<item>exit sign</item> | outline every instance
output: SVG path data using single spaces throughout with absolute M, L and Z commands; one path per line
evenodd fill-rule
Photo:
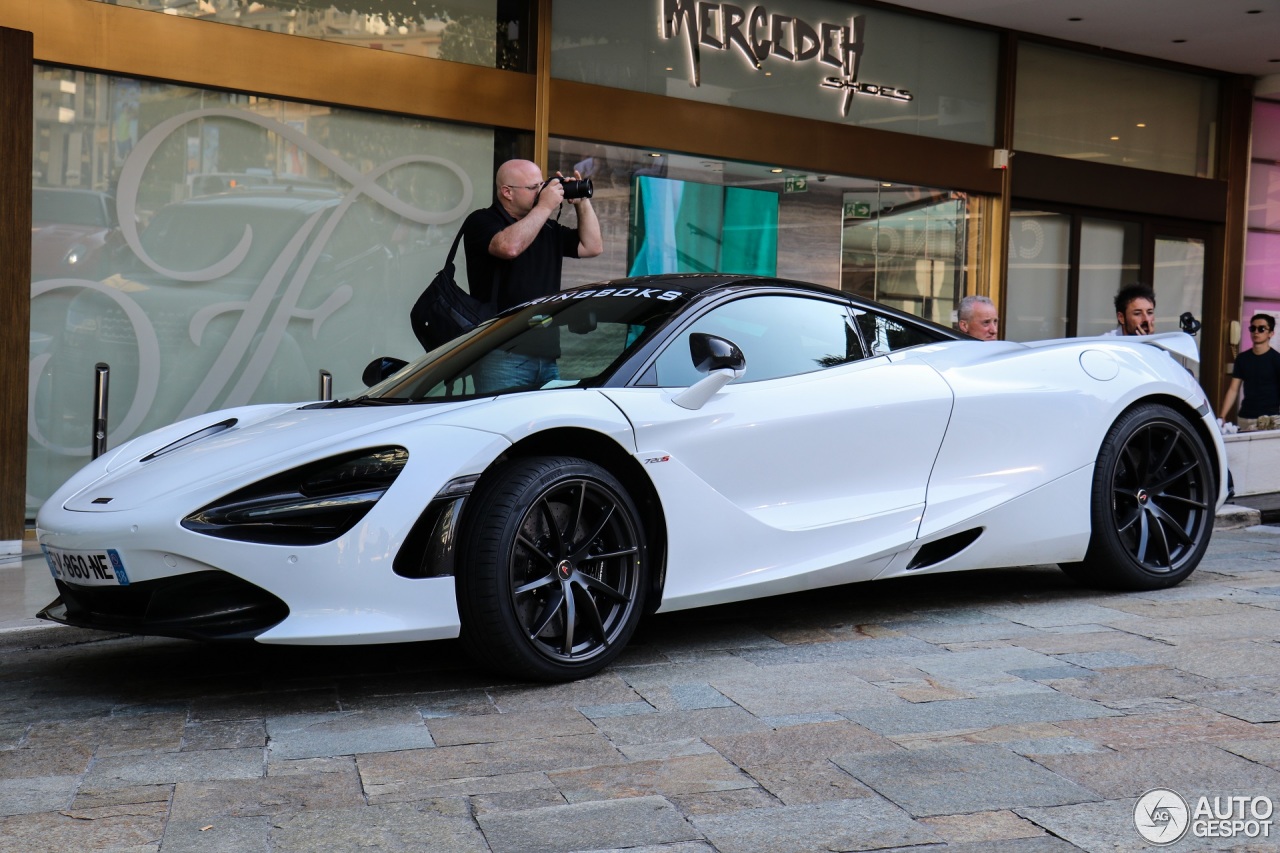
M 863 219 L 871 218 L 871 206 L 869 202 L 846 202 L 844 205 L 844 218 Z
M 807 176 L 803 175 L 789 175 L 784 178 L 784 192 L 788 193 L 807 192 Z

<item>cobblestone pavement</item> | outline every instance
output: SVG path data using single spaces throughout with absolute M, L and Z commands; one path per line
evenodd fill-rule
M 671 853 L 825 851 L 1107 851 L 1144 849 L 1133 818 L 1137 798 L 1155 787 L 1179 792 L 1194 810 L 1199 797 L 1280 797 L 1280 527 L 1218 531 L 1200 571 L 1177 589 L 1147 594 L 1101 594 L 1076 588 L 1053 567 L 992 571 L 855 586 L 651 618 L 620 662 L 586 682 L 545 686 L 500 681 L 469 668 L 454 643 L 335 649 L 220 647 L 178 641 L 116 637 L 60 627 L 0 632 L 0 851 L 266 851 L 371 850 L 522 853 L 617 850 Z M 1276 838 L 1197 838 L 1189 834 L 1172 850 L 1280 850 Z

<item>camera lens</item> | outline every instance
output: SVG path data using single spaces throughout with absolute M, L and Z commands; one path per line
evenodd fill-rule
M 593 186 L 590 178 L 585 178 L 580 180 L 570 179 L 562 179 L 564 194 L 564 199 L 568 200 L 584 198 L 591 198 L 593 194 Z

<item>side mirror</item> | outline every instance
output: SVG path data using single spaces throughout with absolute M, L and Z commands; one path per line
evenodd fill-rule
M 702 333 L 693 333 L 690 337 L 690 354 L 696 369 L 707 374 L 696 383 L 677 394 L 672 401 L 683 408 L 695 410 L 700 408 L 723 387 L 731 381 L 745 375 L 746 359 L 739 347 L 731 341 L 718 336 Z
M 394 357 L 382 356 L 371 361 L 364 370 L 361 377 L 364 384 L 368 387 L 375 385 L 402 369 L 408 362 Z
M 744 370 L 746 365 L 745 356 L 734 342 L 715 335 L 694 332 L 690 336 L 689 342 L 691 358 L 696 369 L 700 372 L 710 372 L 723 369 L 738 371 Z

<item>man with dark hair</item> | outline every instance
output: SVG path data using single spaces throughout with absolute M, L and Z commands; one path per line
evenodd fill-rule
M 990 298 L 979 295 L 967 295 L 960 300 L 957 312 L 957 326 L 959 330 L 979 340 L 988 341 L 998 340 L 998 310 Z
M 1220 419 L 1225 420 L 1243 388 L 1244 393 L 1237 417 L 1237 424 L 1241 432 L 1280 428 L 1280 354 L 1269 345 L 1275 329 L 1275 316 L 1256 312 L 1249 322 L 1249 331 L 1252 341 L 1251 349 L 1241 351 L 1235 361 L 1231 380 L 1220 410 Z
M 1138 283 L 1123 286 L 1118 292 L 1114 301 L 1117 323 L 1116 328 L 1102 334 L 1110 336 L 1127 336 L 1152 334 L 1155 330 L 1155 294 L 1151 287 Z

